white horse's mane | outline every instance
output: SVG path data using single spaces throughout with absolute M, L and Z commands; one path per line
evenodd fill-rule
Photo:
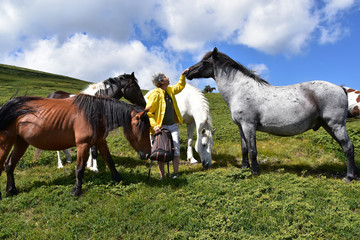
M 213 125 L 212 120 L 209 107 L 209 103 L 207 99 L 203 93 L 202 94 L 201 90 L 195 87 L 188 83 L 187 82 L 188 90 L 195 92 L 194 93 L 194 95 L 192 97 L 196 96 L 198 99 L 197 103 L 201 104 L 201 109 L 206 112 L 205 113 L 207 117 L 207 122 L 211 128 Z

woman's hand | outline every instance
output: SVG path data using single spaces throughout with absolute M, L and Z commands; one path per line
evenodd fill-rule
M 188 68 L 184 70 L 182 74 L 182 75 L 186 75 L 189 71 L 189 68 Z
M 155 134 L 156 134 L 161 132 L 161 128 L 160 127 L 156 127 L 154 128 Z

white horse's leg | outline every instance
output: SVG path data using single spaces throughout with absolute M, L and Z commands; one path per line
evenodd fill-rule
M 97 158 L 97 151 L 96 146 L 95 148 L 94 146 L 90 148 L 89 157 L 87 163 L 87 167 L 91 170 L 97 173 L 98 171 L 99 173 L 98 169 L 97 162 L 96 156 Z
M 188 137 L 187 146 L 187 160 L 190 161 L 191 164 L 198 163 L 198 162 L 193 156 L 193 151 L 192 147 L 193 141 L 193 133 L 195 125 L 195 122 L 193 122 L 187 125 L 187 133 Z
M 92 160 L 93 160 L 91 152 L 91 148 L 90 150 L 89 157 L 88 156 L 87 164 L 87 168 L 91 169 L 92 165 Z
M 69 163 L 71 163 L 72 158 L 71 157 L 71 153 L 70 155 L 69 149 L 67 149 L 63 150 L 63 151 L 67 159 L 65 160 Z
M 61 158 L 60 151 L 57 151 L 58 161 L 58 167 L 56 168 L 60 168 L 58 169 L 63 168 L 63 166 Z

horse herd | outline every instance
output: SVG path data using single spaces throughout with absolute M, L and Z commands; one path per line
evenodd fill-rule
M 106 142 L 106 138 L 110 131 L 121 126 L 126 138 L 142 159 L 146 159 L 151 150 L 149 131 L 150 126 L 145 101 L 136 78 L 133 73 L 121 75 L 90 86 L 78 94 L 73 95 L 62 91 L 51 93 L 47 98 L 21 96 L 12 99 L 0 107 L 0 177 L 5 166 L 7 177 L 6 194 L 17 194 L 14 177 L 14 168 L 30 144 L 41 150 L 65 150 L 68 162 L 72 158 L 66 149 L 77 146 L 76 180 L 72 193 L 77 196 L 82 194 L 82 181 L 86 164 L 92 170 L 97 171 L 96 156 L 99 151 L 111 173 L 113 180 L 120 182 L 120 175 L 116 169 Z M 242 168 L 251 168 L 253 173 L 258 174 L 260 169 L 257 160 L 256 131 L 261 131 L 280 136 L 290 136 L 302 133 L 310 129 L 316 130 L 322 127 L 340 144 L 347 158 L 347 172 L 345 180 L 350 181 L 356 178 L 357 172 L 354 159 L 354 147 L 347 133 L 345 125 L 347 117 L 359 117 L 360 91 L 335 85 L 324 81 L 314 81 L 281 87 L 273 86 L 245 67 L 214 48 L 214 50 L 206 53 L 200 62 L 190 67 L 186 77 L 190 80 L 197 78 L 213 78 L 221 95 L 229 107 L 232 119 L 239 129 L 241 139 L 242 159 Z M 184 90 L 175 96 L 188 131 L 187 158 L 191 163 L 197 162 L 192 153 L 193 133 L 195 126 L 197 135 L 195 146 L 204 168 L 211 167 L 213 139 L 212 121 L 207 100 L 199 90 L 187 83 Z M 58 168 L 62 167 L 60 155 L 58 151 Z M 122 97 L 128 100 L 133 104 L 119 101 Z

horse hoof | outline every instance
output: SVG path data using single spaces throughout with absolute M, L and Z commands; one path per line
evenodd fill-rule
M 260 174 L 260 170 L 258 169 L 253 169 L 252 172 L 253 175 L 259 175 Z
M 119 174 L 114 176 L 113 175 L 113 180 L 119 183 L 121 180 L 121 178 Z
M 193 158 L 192 158 L 190 160 L 190 164 L 195 164 L 199 162 L 195 159 Z
M 73 196 L 77 196 L 77 197 L 82 195 L 82 190 L 76 189 L 75 188 L 71 194 Z
M 343 178 L 343 181 L 347 182 L 345 183 L 350 183 L 354 178 L 355 177 L 347 176 Z
M 11 189 L 6 191 L 6 195 L 9 196 L 13 196 L 18 194 L 18 192 L 16 188 L 11 188 Z

